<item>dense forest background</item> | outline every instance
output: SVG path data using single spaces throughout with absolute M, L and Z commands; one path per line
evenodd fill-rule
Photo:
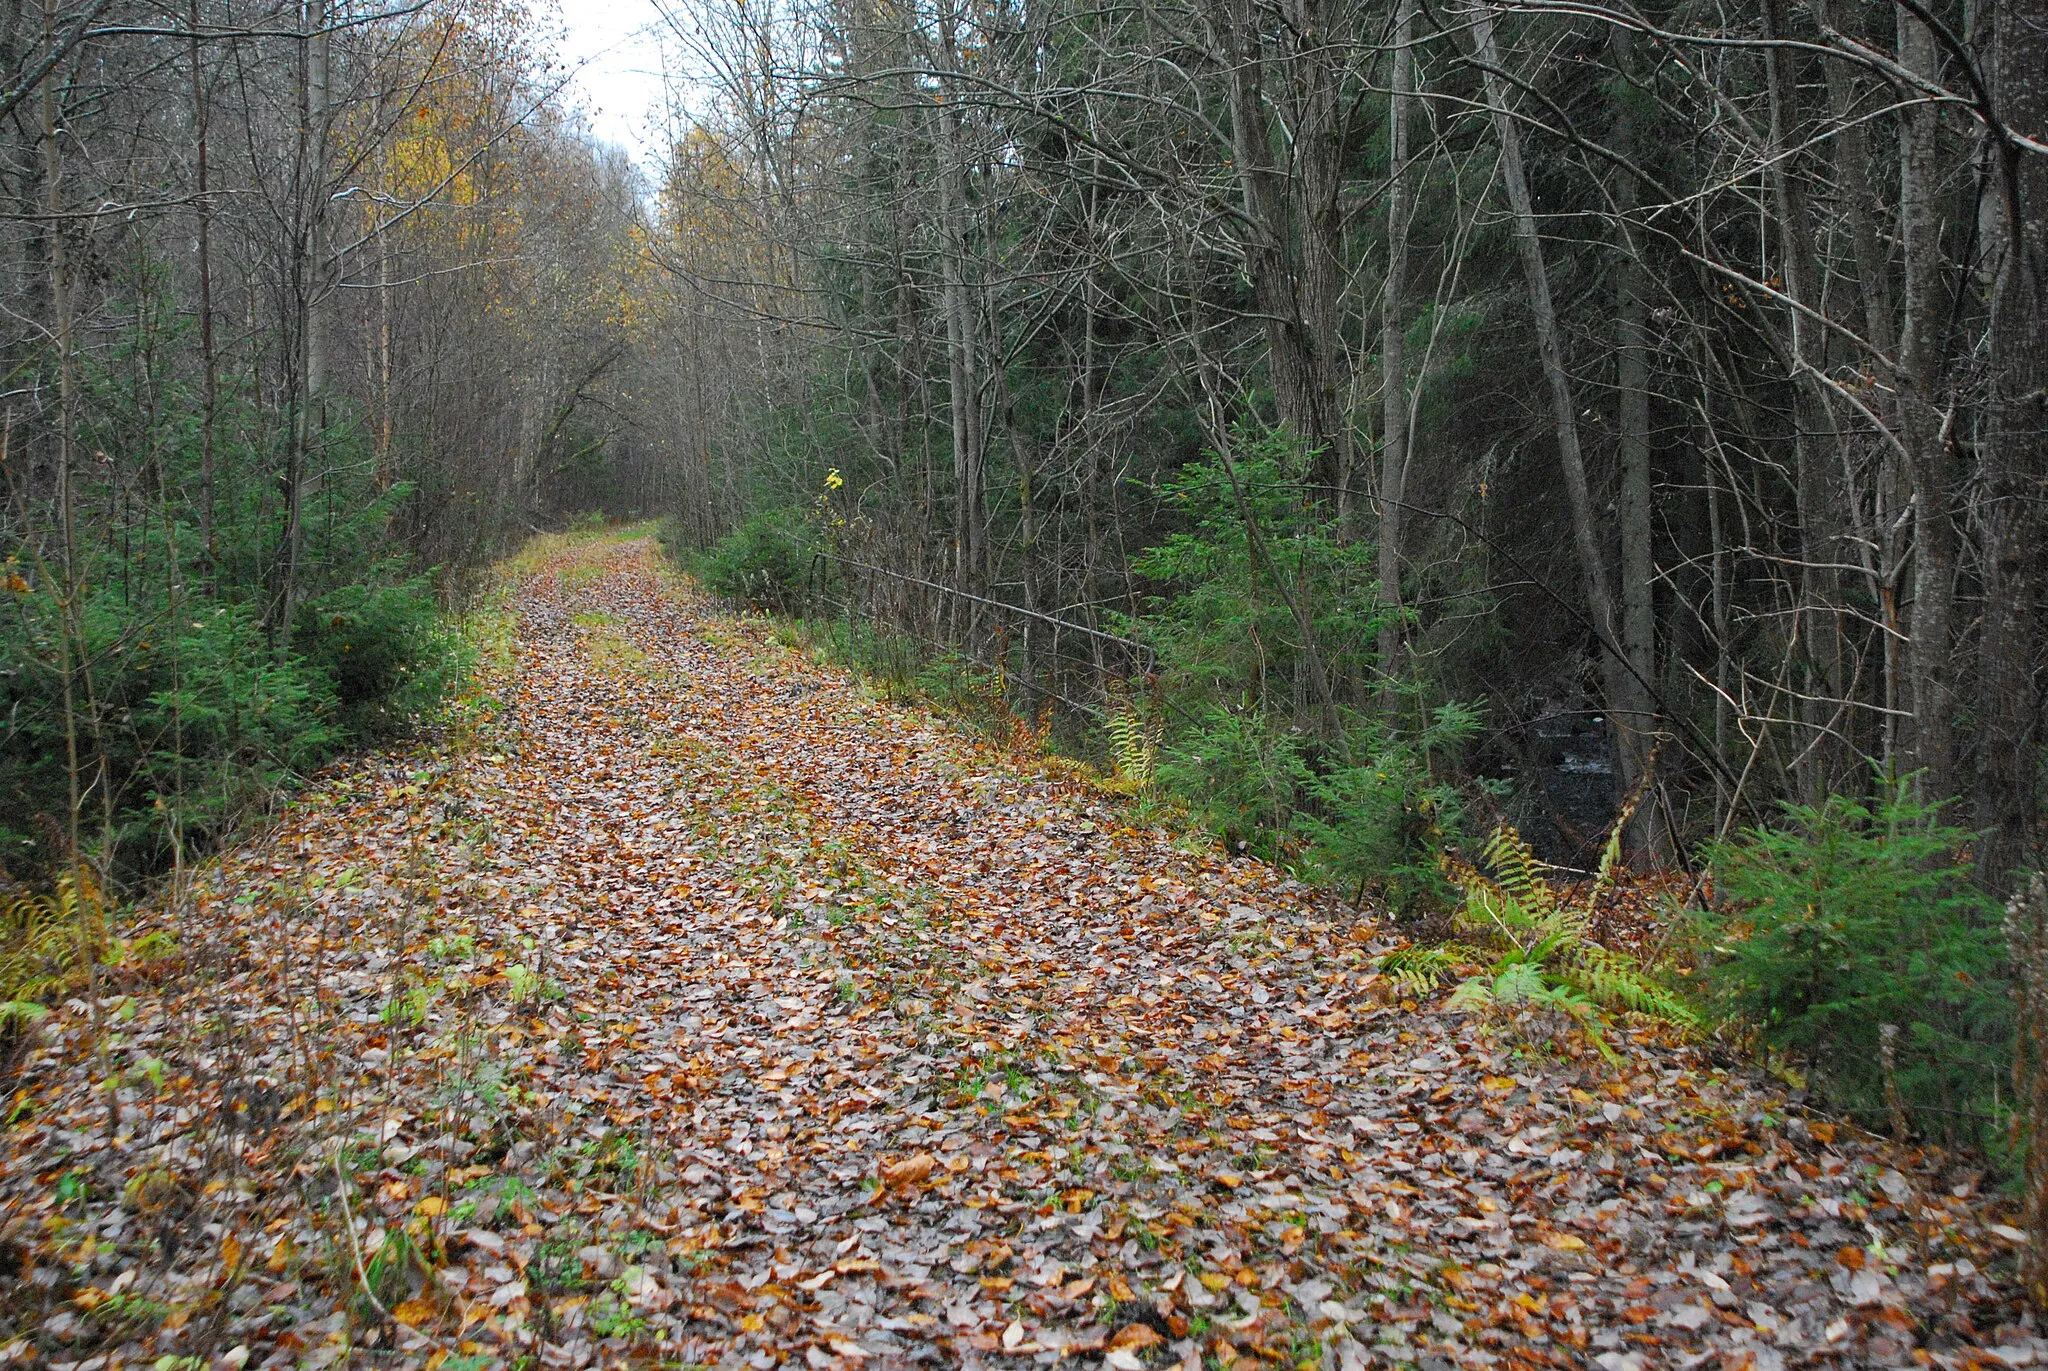
M 546 40 L 550 16 L 504 0 L 14 0 L 0 9 L 0 354 L 4 358 L 5 618 L 0 627 L 0 859 L 15 876 L 88 867 L 120 884 L 163 869 L 341 751 L 412 726 L 464 668 L 459 618 L 488 563 L 530 532 L 592 514 L 652 519 L 715 590 L 806 621 L 820 645 L 1094 757 L 1144 803 L 1182 806 L 1235 846 L 1285 860 L 1340 898 L 1423 918 L 1451 903 L 1456 867 L 1505 821 L 1554 861 L 1590 868 L 1617 823 L 1633 866 L 1724 878 L 1760 922 L 1737 994 L 1766 1025 L 1832 1013 L 1828 976 L 1907 997 L 1833 1028 L 1880 1113 L 1902 1079 L 1879 1030 L 1910 1022 L 1930 1111 L 1987 1120 L 2007 1036 L 1997 908 L 2039 853 L 2048 408 L 2048 6 L 2037 0 L 1707 6 L 1215 0 L 1201 5 L 719 0 L 665 10 L 675 83 L 662 162 L 642 169 L 582 129 Z
M 1512 817 L 1550 853 L 1590 865 L 1607 822 L 1633 797 L 1630 850 L 1661 865 L 1792 803 L 1879 796 L 1900 782 L 1976 835 L 1972 854 L 1990 889 L 2032 853 L 2039 786 L 2044 207 L 2048 19 L 2037 6 L 1763 3 L 1757 8 L 1296 3 L 1132 7 L 747 4 L 698 6 L 676 42 L 718 96 L 676 146 L 649 250 L 678 302 L 678 538 L 706 547 L 741 523 L 728 583 L 998 665 L 1011 702 L 1125 720 L 1112 735 L 1160 745 L 1159 774 L 1227 831 L 1283 848 L 1324 837 L 1333 865 L 1369 882 L 1415 835 L 1358 846 L 1360 829 L 1475 806 Z

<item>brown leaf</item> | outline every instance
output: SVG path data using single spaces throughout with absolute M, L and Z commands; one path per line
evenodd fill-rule
M 1109 1345 L 1113 1350 L 1136 1350 L 1158 1345 L 1164 1342 L 1164 1338 L 1149 1324 L 1139 1322 L 1128 1325 L 1112 1338 Z
M 928 1153 L 920 1153 L 884 1168 L 881 1179 L 884 1185 L 898 1187 L 916 1184 L 929 1177 L 937 1164 L 936 1158 Z

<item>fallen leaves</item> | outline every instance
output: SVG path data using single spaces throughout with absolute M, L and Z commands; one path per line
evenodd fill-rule
M 247 1356 L 328 1365 L 356 1346 L 421 1362 L 428 1335 L 473 1358 L 581 1367 L 655 1353 L 666 1360 L 845 1367 L 1095 1358 L 1110 1366 L 1483 1362 L 1620 1367 L 1718 1356 L 1765 1371 L 1819 1348 L 1875 1361 L 1965 1346 L 1953 1309 L 1988 1330 L 2010 1318 L 2009 1240 L 1968 1190 L 1932 1183 L 1942 1163 L 1800 1118 L 1752 1083 L 1653 1039 L 1624 1044 L 1614 1073 L 1460 1019 L 1388 1006 L 1377 938 L 1268 868 L 1141 829 L 1070 771 L 1019 769 L 959 733 L 797 655 L 765 624 L 723 616 L 665 577 L 645 545 L 595 540 L 552 551 L 517 592 L 518 635 L 451 742 L 337 772 L 294 802 L 267 840 L 231 854 L 187 890 L 189 980 L 50 1016 L 14 1085 L 0 1184 L 13 1208 L 0 1240 L 27 1254 L 37 1357 L 78 1361 L 118 1336 L 170 1356 L 195 1309 Z M 378 1298 L 421 1335 L 374 1326 L 331 1198 L 342 1176 Z M 173 1312 L 157 1329 L 108 1322 L 136 1291 Z
M 881 1181 L 884 1188 L 902 1188 L 914 1186 L 928 1178 L 938 1164 L 937 1159 L 928 1153 L 920 1153 L 914 1156 L 884 1167 L 881 1173 Z

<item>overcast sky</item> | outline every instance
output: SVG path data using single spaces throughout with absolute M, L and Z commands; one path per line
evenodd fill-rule
M 661 57 L 658 43 L 647 31 L 661 22 L 652 0 L 560 0 L 565 33 L 561 55 L 572 71 L 580 67 L 576 80 L 576 102 L 586 111 L 596 136 L 626 148 L 645 167 L 655 148 L 649 137 L 649 118 L 662 98 Z

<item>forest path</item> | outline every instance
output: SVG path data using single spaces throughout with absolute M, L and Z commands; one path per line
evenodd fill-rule
M 1624 1067 L 1572 1061 L 1470 1020 L 1392 1004 L 1369 964 L 1376 936 L 1270 869 L 1128 827 L 1122 802 L 1083 779 L 994 748 L 780 644 L 772 625 L 723 613 L 670 573 L 649 540 L 611 536 L 545 540 L 512 565 L 513 629 L 459 738 L 339 774 L 295 802 L 266 841 L 231 854 L 188 895 L 188 988 L 134 986 L 131 1028 L 85 1052 L 90 1016 L 74 1012 L 33 1059 L 5 1173 L 11 1225 L 62 1218 L 73 1263 L 45 1284 L 55 1302 L 103 1309 L 125 1260 L 173 1318 L 129 1340 L 136 1353 L 248 1350 L 247 1365 L 584 1364 L 1027 1365 L 1489 1365 L 1788 1365 L 1817 1350 L 1886 1362 L 2005 1306 L 1960 1252 L 1987 1262 L 1968 1198 L 1933 1192 L 1906 1157 L 1822 1128 L 1784 1127 L 1754 1087 L 1653 1042 L 1623 1043 Z M 95 1316 L 64 1312 L 44 1353 L 88 1350 Z M 118 1137 L 103 1136 L 109 1056 L 125 1102 Z M 348 1294 L 366 1280 L 406 1327 L 396 1330 Z M 47 1183 L 69 1166 L 88 1176 L 81 1208 Z M 78 1233 L 124 1259 L 76 1266 Z M 168 1274 L 132 1255 L 169 1248 Z

